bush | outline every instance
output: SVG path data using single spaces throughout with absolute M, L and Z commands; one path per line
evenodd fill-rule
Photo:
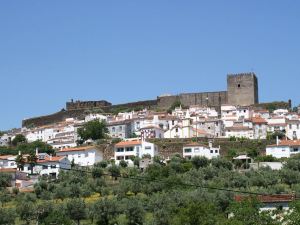
M 121 160 L 119 163 L 120 166 L 124 168 L 125 168 L 129 165 L 128 164 L 125 160 Z
M 207 157 L 202 157 L 196 156 L 197 157 L 193 157 L 191 160 L 192 163 L 196 169 L 198 169 L 202 167 L 207 167 L 209 164 L 209 159 L 205 158 Z

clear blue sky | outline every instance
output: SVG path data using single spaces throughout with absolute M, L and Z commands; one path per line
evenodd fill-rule
M 113 103 L 122 103 L 136 100 L 151 99 L 163 93 L 173 93 L 226 90 L 226 73 L 254 71 L 259 79 L 260 101 L 287 100 L 291 98 L 294 104 L 300 103 L 299 87 L 300 81 L 300 2 L 292 0 L 264 1 L 259 0 L 243 1 L 238 0 L 208 1 L 193 1 L 159 0 L 143 1 L 139 0 L 99 1 L 54 0 L 48 1 L 18 1 L 2 0 L 0 4 L 0 71 L 1 85 L 0 130 L 21 126 L 21 119 L 56 112 L 64 107 L 66 101 L 71 99 L 92 100 L 105 99 Z

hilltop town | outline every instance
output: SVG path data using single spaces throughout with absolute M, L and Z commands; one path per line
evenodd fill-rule
M 32 192 L 42 200 L 59 199 L 78 197 L 84 198 L 99 194 L 101 196 L 118 196 L 142 193 L 146 195 L 166 188 L 153 186 L 157 179 L 162 179 L 176 191 L 175 185 L 171 180 L 182 179 L 186 182 L 180 184 L 186 186 L 190 176 L 202 183 L 216 188 L 217 182 L 214 177 L 222 180 L 221 188 L 228 188 L 230 192 L 235 192 L 234 196 L 226 196 L 226 201 L 241 202 L 250 196 L 239 195 L 251 187 L 253 191 L 267 191 L 257 199 L 262 203 L 259 210 L 274 210 L 280 207 L 289 209 L 288 204 L 294 201 L 299 190 L 297 185 L 300 180 L 299 175 L 287 179 L 286 174 L 296 170 L 292 166 L 300 150 L 300 108 L 292 108 L 291 101 L 266 103 L 259 103 L 258 79 L 254 73 L 244 73 L 227 75 L 227 91 L 192 93 L 159 96 L 158 99 L 114 105 L 107 101 L 71 101 L 66 103 L 66 108 L 59 112 L 22 121 L 22 128 L 1 132 L 0 143 L 0 174 L 9 174 L 9 182 L 5 184 L 15 192 Z M 133 174 L 139 175 L 148 182 L 137 187 L 125 180 Z M 76 173 L 72 170 L 82 171 L 82 179 L 69 189 L 67 182 L 72 182 Z M 265 174 L 268 184 L 252 180 L 257 170 Z M 227 183 L 223 179 L 226 174 L 233 177 L 234 183 Z M 51 192 L 49 180 L 58 182 Z M 158 224 L 159 216 L 154 213 L 151 218 Z M 200 171 L 205 178 L 198 179 L 195 171 Z M 278 180 L 268 180 L 275 174 Z M 129 185 L 127 190 L 122 189 L 125 184 Z M 219 216 L 225 218 L 223 210 Z M 218 197 L 214 196 L 215 201 L 221 201 Z M 140 205 L 139 211 L 145 212 Z M 212 174 L 210 170 L 215 170 L 216 174 Z M 102 179 L 109 175 L 111 179 Z M 175 216 L 177 222 L 182 220 Z M 90 187 L 84 186 L 87 181 Z M 82 203 L 74 201 L 74 205 Z M 212 197 L 207 193 L 207 199 Z M 85 220 L 88 216 L 79 218 Z M 160 224 L 173 224 L 169 222 Z M 233 207 L 231 212 L 237 209 Z M 96 216 L 97 220 L 102 220 Z

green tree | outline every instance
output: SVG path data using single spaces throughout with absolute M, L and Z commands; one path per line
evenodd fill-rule
M 60 184 L 60 185 L 57 186 L 54 193 L 54 198 L 56 199 L 60 199 L 61 201 L 65 201 L 64 200 L 68 195 L 68 191 L 67 187 L 64 187 L 64 186 Z
M 1 191 L 0 192 L 0 203 L 2 207 L 6 204 L 4 203 L 6 203 L 12 200 L 12 197 L 10 192 L 6 189 L 5 189 Z
M 93 178 L 98 178 L 102 177 L 104 173 L 102 168 L 100 167 L 94 167 L 92 170 L 92 174 Z
M 93 120 L 94 121 L 90 121 L 83 125 L 83 127 L 78 129 L 78 134 L 83 142 L 89 139 L 96 140 L 102 139 L 106 138 L 108 131 L 105 121 Z
M 117 179 L 120 175 L 120 168 L 119 167 L 115 165 L 111 165 L 108 170 L 109 170 L 110 173 L 113 178 L 115 178 L 116 181 Z
M 101 161 L 101 162 L 95 164 L 95 168 L 96 167 L 106 168 L 108 166 L 108 162 L 104 160 L 105 161 Z
M 129 165 L 128 164 L 125 160 L 121 160 L 119 164 L 121 167 L 125 168 Z
M 115 224 L 115 220 L 117 215 L 117 204 L 115 200 L 114 199 L 110 199 L 112 200 L 105 198 L 102 199 L 97 201 L 94 205 L 94 211 L 93 216 L 95 216 L 96 221 L 97 225 L 110 225 Z
M 13 225 L 15 224 L 15 220 L 16 216 L 14 211 L 13 210 L 0 207 L 0 225 Z
M 17 167 L 19 170 L 19 171 L 23 170 L 24 166 L 26 161 L 24 156 L 22 153 L 17 156 L 15 162 L 16 160 Z
M 0 173 L 0 189 L 3 188 L 10 187 L 11 185 L 11 181 L 12 177 L 11 174 L 7 173 Z
M 31 171 L 31 174 L 33 174 L 33 170 L 37 162 L 38 158 L 35 153 L 30 153 L 30 154 L 27 158 L 27 162 L 29 163 Z
M 219 215 L 217 210 L 214 205 L 208 202 L 191 202 L 186 206 L 182 208 L 180 208 L 178 213 L 174 216 L 173 223 L 171 224 L 178 225 L 182 225 L 180 224 L 189 225 L 208 225 L 217 224 L 218 219 Z
M 25 199 L 19 203 L 18 204 L 16 210 L 17 208 L 17 212 L 21 220 L 26 221 L 24 222 L 28 225 L 33 221 L 36 220 L 37 215 L 36 210 L 35 204 L 33 202 L 26 199 Z
M 142 225 L 144 220 L 145 212 L 142 205 L 140 201 L 136 199 L 128 199 L 126 202 L 126 206 L 125 213 L 128 220 L 128 221 L 127 225 Z
M 12 141 L 12 145 L 15 146 L 16 146 L 21 143 L 27 143 L 27 140 L 25 136 L 21 134 L 17 134 L 13 140 Z
M 198 156 L 194 157 L 191 159 L 192 163 L 196 169 L 198 169 L 202 167 L 207 167 L 209 164 L 209 160 L 205 157 L 201 157 Z
M 181 106 L 184 107 L 179 99 L 176 99 L 172 104 L 170 107 L 167 111 L 170 115 L 174 109 Z
M 77 222 L 77 225 L 80 225 L 80 221 L 84 219 L 86 219 L 87 215 L 86 209 L 86 205 L 84 201 L 80 199 L 72 199 L 67 202 L 66 208 L 68 216 L 73 220 Z
M 233 202 L 230 206 L 228 210 L 228 214 L 229 212 L 231 216 L 230 221 L 236 221 L 240 222 L 244 225 L 262 224 L 263 225 L 274 225 L 278 224 L 279 225 L 281 223 L 277 223 L 275 219 L 273 219 L 271 214 L 269 213 L 260 213 L 260 204 L 257 199 L 253 198 L 249 198 L 244 200 L 240 202 Z
M 44 225 L 71 225 L 74 223 L 71 220 L 65 213 L 62 209 L 56 209 L 49 213 L 49 214 L 44 220 Z

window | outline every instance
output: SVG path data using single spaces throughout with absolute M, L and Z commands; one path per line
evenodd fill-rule
M 145 146 L 145 150 L 151 150 L 151 146 Z
M 122 131 L 123 130 L 122 126 L 119 126 L 119 131 Z
M 51 165 L 51 168 L 56 168 L 56 165 Z
M 173 126 L 175 122 L 173 121 L 175 120 L 172 120 L 172 124 Z
M 176 127 L 175 132 L 178 132 L 178 128 L 177 129 Z
M 123 160 L 124 158 L 124 156 L 117 156 L 117 160 Z
M 192 151 L 192 149 L 190 148 L 184 149 L 184 152 L 187 153 L 191 153 Z
M 43 165 L 42 168 L 43 169 L 48 169 L 48 166 L 47 165 Z
M 292 125 L 290 123 L 289 125 L 289 129 L 292 129 Z
M 238 88 L 242 87 L 240 86 L 242 85 L 238 84 Z
M 216 155 L 218 152 L 218 150 L 215 150 Z
M 213 154 L 213 150 L 210 150 L 210 153 Z
M 117 148 L 117 152 L 124 152 L 124 148 Z
M 134 148 L 132 147 L 127 147 L 126 150 L 127 152 L 134 151 Z
M 115 127 L 112 127 L 112 132 L 115 132 Z

